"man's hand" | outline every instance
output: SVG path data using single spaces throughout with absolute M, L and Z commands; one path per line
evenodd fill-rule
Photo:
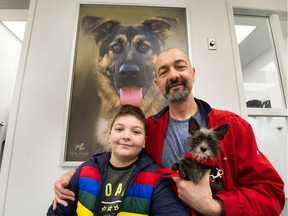
M 177 188 L 178 195 L 181 200 L 193 209 L 202 214 L 207 215 L 223 215 L 224 213 L 224 206 L 222 201 L 220 200 L 213 199 L 209 181 L 210 170 L 207 170 L 203 177 L 198 184 L 193 183 L 195 182 L 185 180 L 179 177 L 173 177 L 174 182 L 175 181 Z
M 60 204 L 66 207 L 68 206 L 68 203 L 64 200 L 67 199 L 74 201 L 75 199 L 75 194 L 71 191 L 65 188 L 66 187 L 68 186 L 71 179 L 76 170 L 77 169 L 74 169 L 66 173 L 62 176 L 54 183 L 54 187 L 55 197 L 53 203 L 53 209 L 54 211 L 57 207 L 57 204 Z

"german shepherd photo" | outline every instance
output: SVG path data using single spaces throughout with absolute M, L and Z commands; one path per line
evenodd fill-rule
M 120 21 L 94 16 L 88 15 L 82 17 L 80 23 L 80 31 L 82 35 L 89 38 L 94 44 L 93 67 L 79 78 L 75 74 L 72 96 L 72 100 L 70 106 L 70 121 L 68 138 L 71 142 L 66 155 L 72 162 L 75 158 L 76 161 L 86 160 L 93 154 L 109 150 L 108 139 L 111 121 L 121 104 L 131 104 L 140 107 L 147 117 L 156 113 L 165 105 L 165 101 L 155 85 L 154 64 L 158 54 L 164 49 L 167 38 L 173 34 L 177 33 L 178 23 L 176 18 L 165 16 L 156 16 L 150 17 L 137 24 L 131 25 L 124 25 Z M 78 146 L 83 146 L 81 151 L 75 148 Z

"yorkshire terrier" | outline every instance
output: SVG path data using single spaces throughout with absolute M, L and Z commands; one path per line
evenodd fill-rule
M 227 132 L 230 124 L 226 123 L 216 128 L 209 129 L 200 127 L 195 119 L 192 116 L 189 121 L 189 132 L 192 136 L 188 138 L 187 146 L 191 149 L 185 156 L 172 166 L 172 169 L 179 172 L 180 177 L 187 180 L 191 180 L 197 184 L 203 176 L 207 169 L 211 169 L 210 178 L 210 184 L 213 195 L 220 190 L 223 190 L 222 182 L 220 178 L 222 177 L 223 171 L 219 169 L 215 166 L 216 159 L 221 151 L 221 146 L 219 141 L 223 139 Z

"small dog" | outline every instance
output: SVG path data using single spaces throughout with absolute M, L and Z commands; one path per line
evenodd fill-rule
M 210 181 L 210 184 L 213 194 L 220 190 L 224 190 L 220 179 L 223 173 L 223 171 L 215 167 L 215 162 L 221 150 L 221 146 L 219 141 L 223 139 L 227 132 L 230 124 L 226 123 L 214 129 L 200 128 L 196 120 L 192 116 L 189 121 L 189 132 L 191 135 L 188 140 L 188 145 L 191 149 L 185 156 L 172 166 L 172 169 L 179 172 L 180 177 L 187 180 L 191 180 L 197 184 L 203 176 L 206 169 L 211 169 L 211 173 L 212 181 Z

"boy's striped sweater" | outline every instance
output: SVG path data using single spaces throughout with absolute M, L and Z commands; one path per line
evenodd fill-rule
M 123 201 L 118 214 L 116 215 L 148 215 L 150 207 L 151 200 L 154 189 L 157 183 L 158 177 L 156 173 L 143 171 L 138 173 L 136 177 L 128 187 Z M 78 183 L 79 187 L 79 194 L 77 206 L 77 215 L 82 216 L 93 216 L 96 208 L 99 197 L 101 185 L 101 177 L 99 171 L 96 167 L 88 166 L 83 166 L 80 171 Z

